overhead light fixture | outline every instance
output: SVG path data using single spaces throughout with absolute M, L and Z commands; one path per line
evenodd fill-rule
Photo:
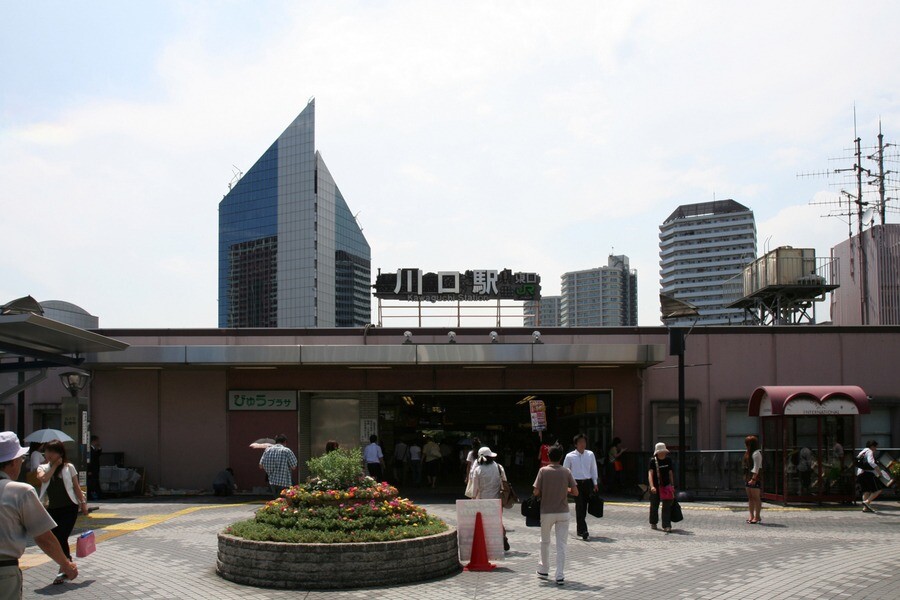
M 536 398 L 536 396 L 534 395 L 528 395 L 520 400 L 515 404 L 520 405 L 528 403 L 531 400 Z
M 413 398 L 409 396 L 403 396 L 401 397 L 405 404 L 409 406 L 413 406 L 415 404 Z
M 78 396 L 79 392 L 86 386 L 91 377 L 88 373 L 81 371 L 69 371 L 60 374 L 59 376 L 63 386 L 70 394 L 73 398 Z

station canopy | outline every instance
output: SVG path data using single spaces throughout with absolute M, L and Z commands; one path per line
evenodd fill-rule
M 857 386 L 762 386 L 753 391 L 749 404 L 749 416 L 771 416 L 784 415 L 791 416 L 814 415 L 853 415 L 870 413 L 869 398 L 861 387 Z

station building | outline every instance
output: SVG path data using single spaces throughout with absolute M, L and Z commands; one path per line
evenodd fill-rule
M 630 451 L 648 451 L 658 440 L 677 448 L 677 373 L 675 357 L 669 356 L 667 328 L 550 328 L 535 334 L 531 328 L 498 328 L 495 341 L 486 327 L 457 329 L 451 343 L 448 329 L 420 328 L 411 330 L 371 327 L 354 329 L 202 329 L 180 330 L 106 329 L 95 333 L 129 344 L 123 351 L 88 354 L 82 367 L 93 374 L 88 389 L 91 431 L 101 436 L 105 451 L 124 452 L 127 464 L 143 466 L 148 484 L 177 489 L 207 489 L 215 473 L 227 465 L 234 467 L 239 488 L 250 489 L 265 484 L 257 465 L 260 454 L 247 446 L 256 440 L 285 432 L 301 463 L 322 451 L 329 438 L 351 447 L 377 432 L 388 456 L 396 440 L 427 434 L 452 440 L 476 435 L 503 452 L 536 448 L 538 435 L 531 431 L 528 397 L 546 402 L 548 433 L 566 443 L 575 432 L 586 432 L 593 443 L 603 447 L 616 435 Z M 687 447 L 692 450 L 739 448 L 745 435 L 758 432 L 757 420 L 748 416 L 748 398 L 761 385 L 859 385 L 871 398 L 872 413 L 857 420 L 857 439 L 841 441 L 848 448 L 874 437 L 886 448 L 900 443 L 900 381 L 895 372 L 900 346 L 900 327 L 696 327 L 687 335 L 685 380 Z M 35 389 L 28 401 L 46 407 L 60 392 Z M 6 405 L 4 414 L 10 423 L 16 407 Z

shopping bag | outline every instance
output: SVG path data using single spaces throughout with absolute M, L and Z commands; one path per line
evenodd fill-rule
M 684 519 L 682 509 L 680 505 L 677 500 L 674 500 L 670 512 L 670 518 L 671 522 L 680 522 Z
M 521 513 L 526 519 L 526 527 L 539 527 L 541 514 L 540 509 L 541 506 L 539 497 L 531 496 L 522 502 L 521 509 Z
M 661 500 L 673 500 L 675 497 L 674 486 L 668 485 L 664 485 L 659 488 L 659 496 Z
M 465 491 L 465 496 L 469 498 L 474 498 L 475 494 L 474 483 L 474 476 L 470 473 L 467 483 Z
M 88 530 L 80 535 L 77 539 L 76 546 L 76 557 L 82 558 L 88 556 L 93 553 L 96 549 L 94 532 L 92 530 Z
M 603 511 L 604 501 L 600 496 L 592 494 L 588 500 L 588 505 L 587 510 L 590 515 L 597 518 L 603 518 Z
M 503 480 L 501 483 L 501 501 L 503 508 L 509 509 L 513 507 L 519 500 L 515 492 L 512 487 L 507 481 Z

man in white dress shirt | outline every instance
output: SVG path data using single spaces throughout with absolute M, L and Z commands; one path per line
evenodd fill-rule
M 374 434 L 369 437 L 370 443 L 363 449 L 363 457 L 366 464 L 369 475 L 379 482 L 383 481 L 384 458 L 383 451 L 377 442 L 379 438 Z
M 562 465 L 572 472 L 578 488 L 578 494 L 575 498 L 576 512 L 576 532 L 578 536 L 585 540 L 589 539 L 589 534 L 586 522 L 586 518 L 588 502 L 592 492 L 598 492 L 598 474 L 597 465 L 594 453 L 587 449 L 587 438 L 585 434 L 580 433 L 574 437 L 575 450 L 567 454 Z

